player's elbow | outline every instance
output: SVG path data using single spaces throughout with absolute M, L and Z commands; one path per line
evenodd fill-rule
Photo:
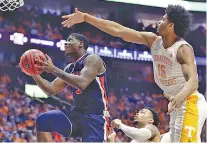
M 198 81 L 198 76 L 196 76 L 196 77 L 192 79 L 193 86 L 192 86 L 194 91 L 198 89 L 199 85 L 198 86 L 199 79 Z
M 122 38 L 121 35 L 122 37 L 121 33 L 122 34 L 120 29 L 113 27 L 109 28 L 111 29 L 109 34 L 116 37 Z
M 49 96 L 53 96 L 56 95 L 56 92 L 55 92 L 51 90 L 51 91 L 44 92 Z
M 197 80 L 195 84 L 195 86 L 196 90 L 197 90 L 199 86 L 198 83 L 200 81 Z
M 193 90 L 197 90 L 199 86 L 198 84 L 198 80 L 195 80 L 194 83 L 194 87 L 195 89 Z
M 77 88 L 82 91 L 85 90 L 86 87 L 82 84 L 80 85 L 78 85 Z
M 117 36 L 120 38 L 121 38 L 125 41 L 127 41 L 126 33 L 124 29 L 125 28 L 119 28 L 121 29 L 116 29 L 115 31 Z
M 134 42 L 135 40 L 135 36 L 131 36 L 131 34 L 129 31 L 128 33 L 125 27 L 120 27 L 120 29 L 117 29 L 116 34 L 117 32 L 118 37 L 127 42 Z
M 83 91 L 84 90 L 87 88 L 88 84 L 86 81 L 81 81 L 83 82 L 79 82 L 81 83 L 77 85 L 77 88 Z

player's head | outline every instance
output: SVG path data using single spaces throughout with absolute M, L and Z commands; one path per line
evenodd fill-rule
M 140 123 L 145 124 L 152 124 L 156 126 L 158 126 L 159 122 L 159 116 L 157 112 L 153 109 L 149 107 L 147 107 L 141 110 L 137 113 L 136 114 L 134 117 L 134 124 Z
M 157 31 L 158 35 L 163 36 L 163 37 L 168 35 L 170 34 L 174 34 L 178 37 L 180 38 L 184 38 L 186 36 L 190 29 L 190 27 L 192 20 L 192 14 L 188 12 L 185 8 L 179 5 L 168 5 L 168 6 L 165 11 L 165 14 L 162 18 L 158 23 L 158 27 Z
M 76 33 L 72 33 L 68 38 L 65 45 L 65 54 L 70 56 L 74 54 L 79 53 L 81 51 L 86 51 L 88 47 L 89 43 L 88 39 L 84 35 Z

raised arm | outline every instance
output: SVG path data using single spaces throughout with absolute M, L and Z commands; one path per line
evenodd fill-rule
M 122 38 L 125 41 L 134 43 L 143 44 L 149 47 L 151 47 L 154 41 L 156 40 L 157 36 L 157 35 L 151 32 L 140 32 L 123 26 L 115 22 L 107 20 L 97 18 L 93 16 L 86 13 L 80 12 L 76 7 L 75 12 L 75 13 L 68 15 L 62 16 L 62 18 L 67 19 L 61 23 L 65 27 L 70 27 L 75 24 L 79 23 L 86 22 L 109 34 L 114 36 Z

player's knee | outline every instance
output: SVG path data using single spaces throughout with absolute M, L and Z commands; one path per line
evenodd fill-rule
M 49 131 L 50 129 L 49 121 L 50 123 L 49 115 L 46 113 L 41 113 L 43 114 L 39 114 L 36 119 L 36 125 L 37 131 Z

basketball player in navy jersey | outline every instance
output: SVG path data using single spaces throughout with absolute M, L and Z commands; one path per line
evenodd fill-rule
M 37 140 L 41 142 L 52 142 L 52 138 L 50 132 L 56 132 L 60 133 L 64 137 L 75 136 L 81 136 L 83 142 L 101 142 L 106 141 L 109 122 L 108 102 L 107 97 L 107 91 L 106 74 L 105 76 L 106 69 L 105 65 L 101 58 L 97 55 L 93 54 L 89 54 L 86 52 L 88 47 L 88 39 L 83 35 L 74 33 L 69 36 L 65 45 L 65 54 L 69 56 L 74 58 L 77 62 L 69 64 L 64 70 L 62 70 L 54 66 L 50 57 L 46 55 L 47 59 L 46 61 L 38 61 L 43 65 L 38 67 L 46 72 L 54 74 L 57 78 L 52 82 L 50 82 L 44 79 L 39 75 L 33 77 L 38 86 L 49 96 L 55 95 L 62 90 L 67 86 L 71 86 L 75 103 L 75 108 L 71 111 L 63 112 L 58 110 L 54 110 L 40 114 L 36 119 L 37 133 Z

